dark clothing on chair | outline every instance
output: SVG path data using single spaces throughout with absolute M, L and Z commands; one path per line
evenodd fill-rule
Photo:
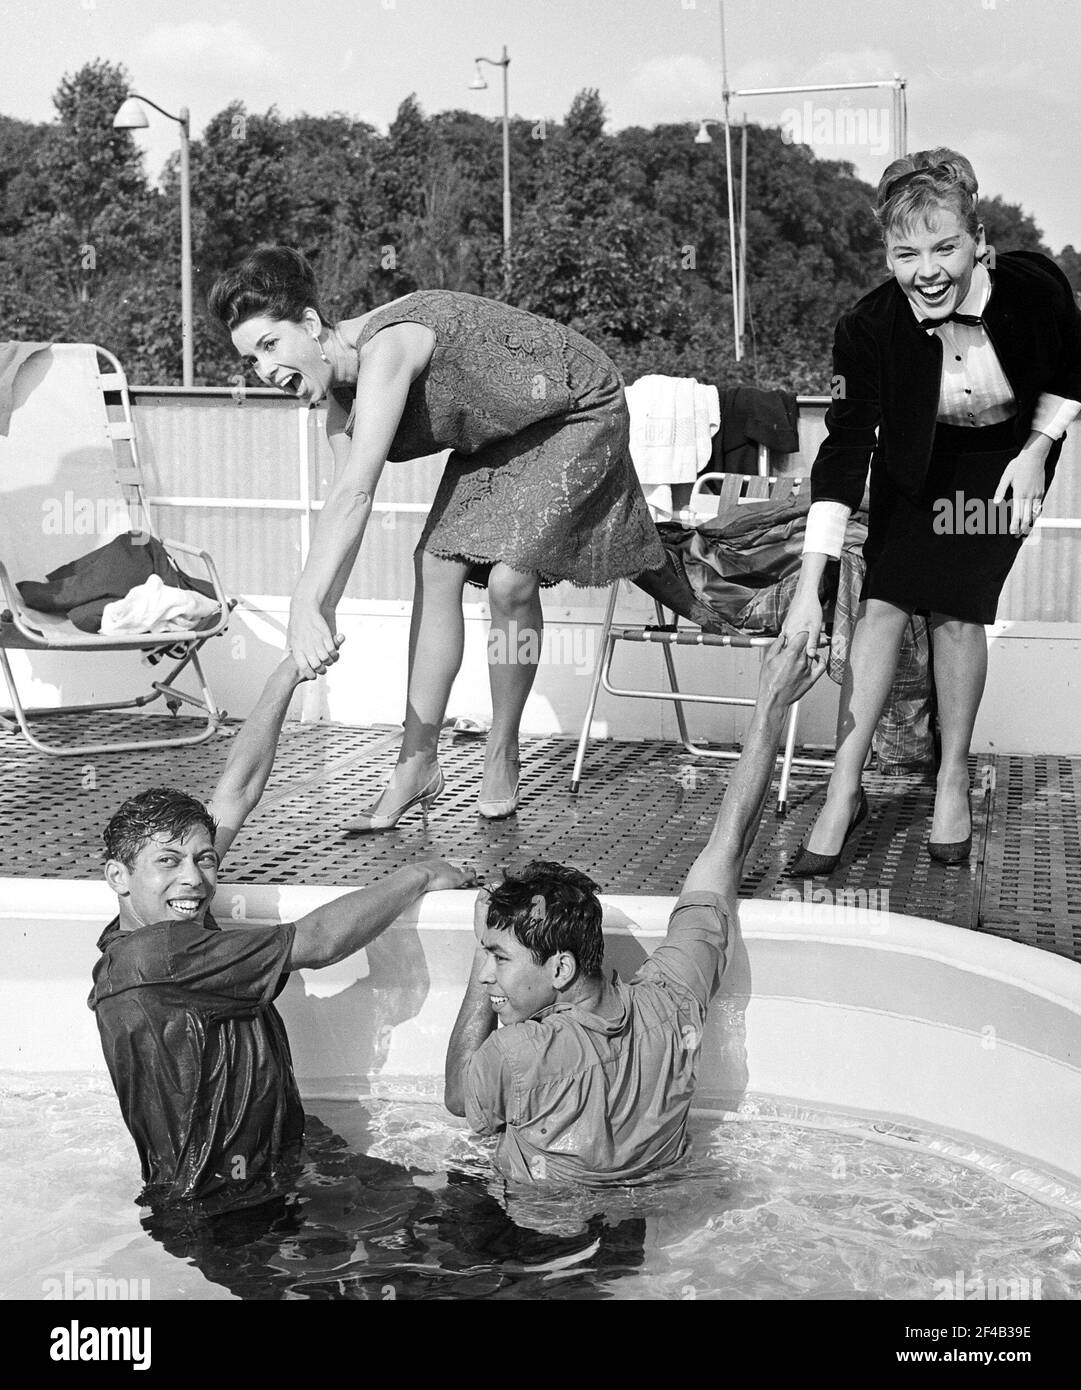
M 796 395 L 786 392 L 741 386 L 726 389 L 721 395 L 721 423 L 713 441 L 711 456 L 706 471 L 754 474 L 758 472 L 758 449 L 761 444 L 778 453 L 797 453 L 799 446 L 798 421 L 799 413 Z
M 106 545 L 52 571 L 44 582 L 24 581 L 16 585 L 26 606 L 42 612 L 67 614 L 74 625 L 85 632 L 99 632 L 104 608 L 110 603 L 123 598 L 134 588 L 156 574 L 169 587 L 194 590 L 210 599 L 216 598 L 213 585 L 191 577 L 176 567 L 161 542 L 147 534 L 128 533 L 117 537 Z
M 692 526 L 662 522 L 658 527 L 666 550 L 678 552 L 690 584 L 699 600 L 708 606 L 715 616 L 734 624 L 740 631 L 768 629 L 745 621 L 748 612 L 762 592 L 799 570 L 809 501 L 805 496 L 736 507 L 719 513 L 717 517 Z
M 666 607 L 710 633 L 776 634 L 781 629 L 798 581 L 809 501 L 805 490 L 801 495 L 732 508 L 694 527 L 673 522 L 657 525 L 669 561 L 666 569 L 639 576 L 634 582 Z M 917 616 L 905 631 L 895 681 L 874 738 L 875 750 L 883 764 L 897 769 L 928 765 L 934 760 L 930 719 L 930 678 L 926 621 Z M 833 605 L 828 673 L 835 682 L 841 683 L 866 566 L 860 549 L 867 533 L 866 512 L 858 511 L 850 518 L 840 564 L 828 567 L 825 600 Z

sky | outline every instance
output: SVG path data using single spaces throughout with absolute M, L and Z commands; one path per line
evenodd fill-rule
M 580 89 L 599 88 L 611 129 L 711 118 L 722 108 L 722 0 L 228 0 L 170 0 L 1 0 L 0 113 L 37 122 L 55 118 L 51 97 L 61 78 L 97 57 L 126 66 L 133 88 L 174 114 L 187 105 L 196 137 L 214 114 L 236 99 L 258 113 L 275 105 L 282 114 L 345 112 L 385 130 L 402 99 L 413 91 L 426 113 L 458 108 L 497 118 L 502 113 L 501 72 L 484 66 L 488 90 L 469 91 L 476 56 L 498 59 L 507 46 L 511 114 L 534 120 L 562 118 Z M 1072 0 L 723 0 L 728 85 L 732 90 L 907 79 L 909 150 L 946 144 L 970 156 L 984 192 L 1019 204 L 1035 218 L 1052 250 L 1081 245 L 1081 5 Z M 732 98 L 733 115 L 780 127 L 825 158 L 849 160 L 873 183 L 891 157 L 893 130 L 888 90 Z M 176 126 L 150 111 L 151 127 L 137 134 L 154 177 L 177 142 Z

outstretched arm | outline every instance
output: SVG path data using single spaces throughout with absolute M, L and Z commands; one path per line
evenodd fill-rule
M 812 658 L 807 651 L 807 632 L 800 632 L 791 637 L 779 636 L 770 647 L 762 664 L 757 701 L 743 751 L 729 781 L 709 840 L 690 869 L 683 891 L 712 891 L 725 897 L 734 907 L 747 855 L 755 836 L 772 779 L 777 746 L 790 706 L 810 689 L 824 671 L 824 662 Z
M 289 623 L 288 645 L 303 676 L 321 675 L 335 658 L 334 640 L 324 614 L 342 590 L 349 560 L 355 560 L 372 511 L 375 491 L 400 422 L 411 385 L 429 363 L 435 342 L 433 331 L 420 324 L 393 324 L 377 334 L 360 350 L 356 393 L 356 416 L 353 437 L 344 466 L 338 469 L 319 522 L 304 571 L 292 598 Z
M 218 822 L 215 846 L 219 859 L 223 857 L 261 797 L 272 770 L 283 723 L 293 693 L 301 678 L 294 661 L 288 655 L 272 672 L 253 710 L 236 736 L 225 767 L 210 801 L 210 809 Z
M 467 887 L 476 882 L 475 875 L 443 860 L 429 859 L 399 870 L 374 885 L 344 895 L 298 920 L 287 969 L 320 968 L 334 964 L 364 947 L 383 932 L 402 912 L 426 892 Z
M 488 893 L 483 890 L 477 896 L 474 912 L 474 926 L 477 942 L 468 986 L 453 1029 L 446 1055 L 444 1101 L 446 1107 L 453 1115 L 464 1116 L 466 1110 L 464 1096 L 465 1076 L 472 1056 L 496 1028 L 497 1019 L 490 1002 L 490 986 L 481 982 L 487 961 L 486 952 L 481 944 L 488 907 Z

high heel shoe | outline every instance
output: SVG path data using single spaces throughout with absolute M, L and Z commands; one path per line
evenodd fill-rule
M 927 849 L 931 858 L 944 865 L 957 865 L 968 859 L 971 852 L 972 832 L 971 791 L 970 788 L 966 793 L 970 824 L 969 834 L 964 840 L 951 842 L 936 842 L 931 840 L 927 841 Z
M 801 844 L 797 859 L 787 870 L 787 876 L 799 877 L 827 876 L 835 870 L 846 845 L 869 815 L 869 806 L 865 793 L 861 787 L 856 811 L 846 831 L 840 850 L 836 854 L 825 855 L 814 853 Z
M 506 818 L 514 814 L 517 809 L 519 798 L 520 775 L 510 797 L 493 800 L 478 799 L 477 808 L 481 817 L 488 820 L 497 820 Z
M 429 808 L 444 790 L 445 780 L 441 768 L 437 766 L 435 774 L 421 790 L 389 814 L 385 813 L 365 812 L 356 819 L 345 824 L 343 828 L 346 833 L 355 835 L 384 831 L 394 828 L 403 815 L 419 804 L 426 827 Z

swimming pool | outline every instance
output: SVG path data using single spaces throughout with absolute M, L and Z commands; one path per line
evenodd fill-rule
M 600 1296 L 776 1296 L 777 1281 L 805 1278 L 810 1249 L 819 1272 L 798 1297 L 935 1297 L 933 1282 L 982 1277 L 977 1261 L 994 1231 L 1010 1232 L 995 1269 L 1007 1281 L 1047 1278 L 1044 1296 L 1081 1297 L 1081 1129 L 1081 967 L 1046 953 L 918 919 L 812 903 L 755 900 L 741 903 L 741 939 L 704 1039 L 694 1126 L 697 1148 L 693 1173 L 635 1196 L 627 1213 L 573 1213 L 577 1234 L 552 1232 L 553 1207 L 525 1213 L 491 1196 L 485 1150 L 439 1107 L 443 1055 L 473 955 L 472 892 L 428 895 L 367 950 L 328 970 L 296 974 L 279 1000 L 307 1108 L 355 1151 L 422 1174 L 407 1183 L 411 1205 L 426 1190 L 435 1206 L 426 1215 L 406 1220 L 395 1179 L 387 1205 L 343 1236 L 341 1222 L 312 1223 L 309 1213 L 340 1189 L 342 1149 L 330 1144 L 332 1180 L 315 1170 L 300 1235 L 274 1235 L 272 1266 L 296 1273 L 315 1296 L 431 1296 L 442 1275 L 427 1238 L 451 1228 L 434 1242 L 463 1280 L 452 1296 L 471 1296 L 514 1280 L 568 1297 L 582 1260 L 622 1269 L 627 1222 L 649 1221 L 652 1235 L 632 1262 Z M 124 1221 L 86 1233 L 78 1253 L 56 1250 L 21 1273 L 38 1286 L 52 1269 L 111 1270 L 131 1241 L 138 1166 L 109 1091 L 87 996 L 97 937 L 115 902 L 104 883 L 20 879 L 0 882 L 3 977 L 0 981 L 0 1072 L 5 1073 L 9 1132 L 31 1131 L 42 1106 L 58 1128 L 101 1139 L 81 1143 L 87 1183 L 104 1183 Z M 608 965 L 628 976 L 663 936 L 670 898 L 605 899 Z M 295 918 L 337 894 L 331 888 L 221 885 L 215 911 L 223 926 Z M 476 1220 L 490 1234 L 496 1211 L 513 1215 L 513 1259 L 463 1262 L 461 1243 L 474 1250 Z M 764 1229 L 783 1242 L 796 1231 L 788 1274 L 755 1264 Z M 208 1297 L 207 1287 L 235 1287 L 212 1273 L 190 1293 L 154 1261 L 156 1297 Z M 814 1223 L 803 1230 L 804 1204 L 770 1180 L 771 1166 L 811 1186 Z M 549 1230 L 539 1255 L 514 1244 L 529 1229 Z M 708 1275 L 745 1238 L 747 1263 Z M 968 1218 L 972 1243 L 941 1246 Z M 326 1256 L 327 1286 L 312 1273 L 313 1249 Z M 881 1264 L 882 1244 L 898 1247 L 900 1264 Z M 46 1193 L 26 1222 L 40 1221 L 54 1197 Z M 412 1242 L 420 1253 L 411 1262 L 398 1246 Z

